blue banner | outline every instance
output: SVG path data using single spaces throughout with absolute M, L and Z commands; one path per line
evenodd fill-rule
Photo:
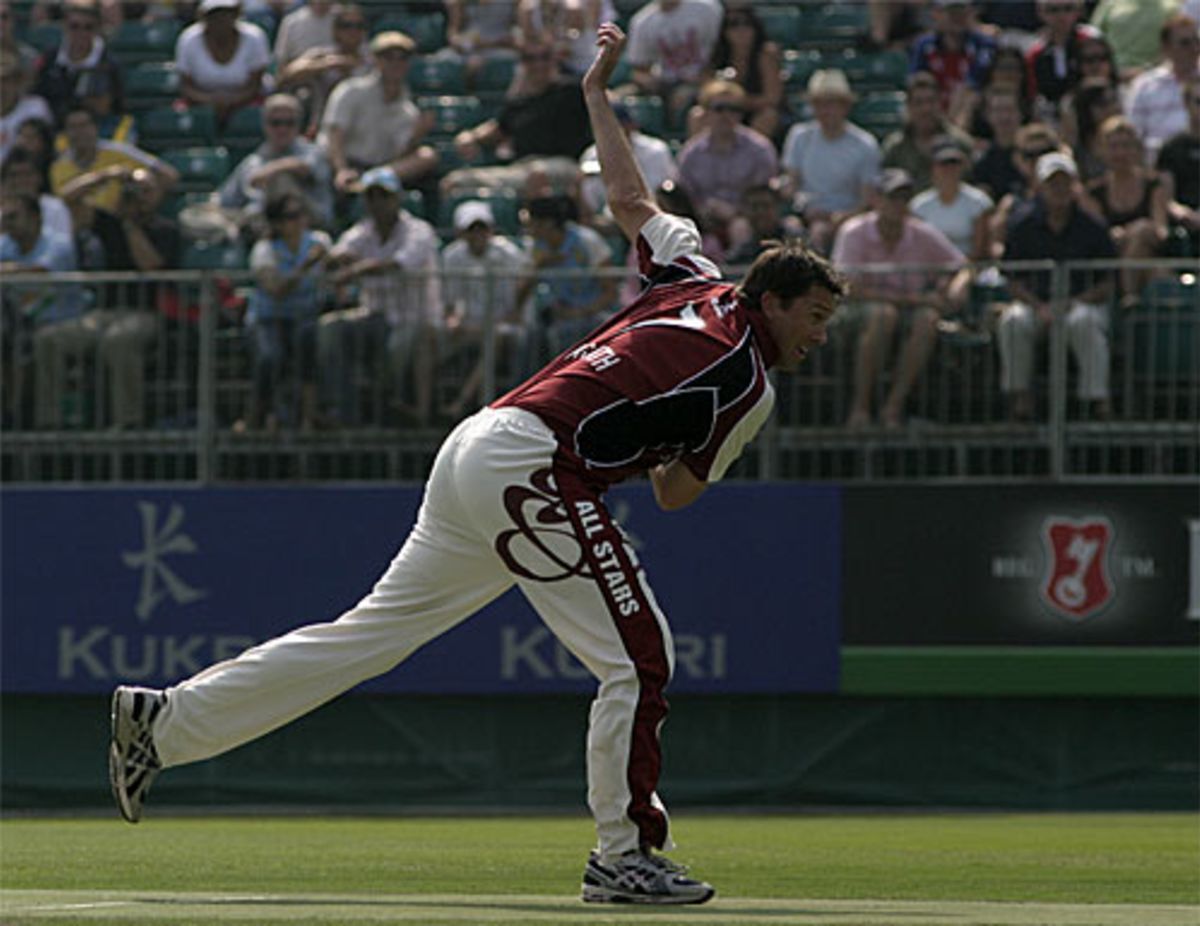
M 106 692 L 120 682 L 165 686 L 297 626 L 333 619 L 363 597 L 391 560 L 414 520 L 421 493 L 414 487 L 338 488 L 8 489 L 1 494 L 2 566 L 0 683 L 5 692 Z M 837 488 L 787 485 L 729 485 L 716 488 L 684 512 L 660 513 L 646 484 L 622 487 L 608 495 L 609 508 L 630 534 L 676 637 L 677 661 L 672 692 L 834 692 L 838 688 L 841 594 L 841 495 Z M 370 691 L 422 693 L 591 692 L 590 675 L 558 643 L 515 589 L 384 676 L 364 685 Z

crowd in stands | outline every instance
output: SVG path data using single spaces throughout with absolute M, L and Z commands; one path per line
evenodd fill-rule
M 630 36 L 614 100 L 637 161 L 662 204 L 697 221 L 710 257 L 733 269 L 751 262 L 766 239 L 798 235 L 851 271 L 856 290 L 844 318 L 854 332 L 848 427 L 898 427 L 948 318 L 969 317 L 979 269 L 990 261 L 1200 257 L 1200 0 L 863 0 L 833 4 L 695 0 L 457 0 L 388 4 L 295 0 L 0 0 L 0 267 L 4 272 L 209 269 L 250 271 L 239 306 L 253 384 L 237 430 L 339 427 L 379 422 L 355 386 L 363 368 L 387 384 L 391 420 L 420 424 L 453 419 L 486 401 L 480 343 L 491 325 L 499 389 L 574 342 L 637 291 L 632 258 L 608 214 L 580 86 L 599 22 L 618 19 Z M 60 428 L 64 376 L 73 363 L 92 363 L 106 387 L 97 423 L 122 429 L 147 426 L 139 365 L 180 295 L 165 284 L 43 285 L 4 285 L 5 423 Z M 1055 306 L 1046 274 L 1009 274 L 1004 298 L 980 324 L 993 332 L 1006 408 L 1017 421 L 1032 417 L 1037 346 L 1055 310 L 1063 316 L 1081 406 L 1098 419 L 1109 416 L 1112 318 L 1137 307 L 1152 273 L 1145 265 L 1072 276 L 1067 304 Z M 455 361 L 462 371 L 448 397 L 436 388 L 439 366 Z M 855 271 L 869 262 L 894 265 L 886 274 Z

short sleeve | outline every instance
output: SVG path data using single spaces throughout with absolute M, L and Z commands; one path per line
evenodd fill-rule
M 666 266 L 681 257 L 699 256 L 701 247 L 701 236 L 694 222 L 669 213 L 658 212 L 644 223 L 638 234 L 637 247 L 639 270 L 645 276 L 651 276 L 656 269 Z
M 276 269 L 277 263 L 275 253 L 269 240 L 264 239 L 256 242 L 251 252 L 249 261 L 250 269 L 257 273 Z
M 248 50 L 246 61 L 249 72 L 267 69 L 271 63 L 271 53 L 268 39 L 263 29 L 255 24 L 247 22 L 247 30 L 241 34 L 248 42 Z

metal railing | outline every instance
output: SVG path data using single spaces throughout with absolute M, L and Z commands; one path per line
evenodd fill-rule
M 517 277 L 511 267 L 472 282 L 484 288 L 473 329 L 447 330 L 438 307 L 421 324 L 338 326 L 336 310 L 276 336 L 282 358 L 265 358 L 256 327 L 244 321 L 244 304 L 255 283 L 244 271 L 194 271 L 153 274 L 6 275 L 0 286 L 5 307 L 0 475 L 8 483 L 83 481 L 421 480 L 452 421 L 520 381 L 592 321 L 564 318 L 553 294 L 556 282 L 629 284 L 627 271 L 549 274 L 522 306 L 517 321 L 500 322 Z M 943 313 L 896 422 L 850 423 L 870 310 L 852 297 L 831 327 L 829 341 L 796 375 L 775 377 L 778 412 L 730 475 L 738 478 L 810 480 L 1192 478 L 1200 472 L 1200 299 L 1194 262 L 979 265 Z M 1101 306 L 1109 380 L 1107 408 L 1081 397 L 1071 309 L 1072 274 L 1085 272 L 1098 279 L 1136 265 L 1148 275 L 1137 308 L 1121 309 L 1114 299 Z M 1052 320 L 1029 339 L 1031 406 L 1019 416 L 1000 384 L 1006 365 L 999 349 L 1014 278 L 1051 296 Z M 921 316 L 910 305 L 882 340 L 884 359 L 869 395 L 877 415 L 895 388 L 901 355 Z M 86 300 L 88 329 L 47 348 L 47 328 L 35 318 L 55 297 L 73 291 Z M 875 266 L 844 269 L 860 280 L 917 272 L 929 274 L 921 294 L 945 284 L 934 269 Z M 355 291 L 328 286 L 316 297 L 326 311 L 355 304 Z M 387 291 L 411 296 L 424 281 L 410 274 L 397 276 Z M 125 316 L 153 320 L 148 329 L 121 329 Z

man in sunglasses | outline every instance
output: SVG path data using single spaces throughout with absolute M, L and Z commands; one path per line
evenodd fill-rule
M 42 57 L 32 93 L 46 100 L 53 112 L 56 122 L 61 125 L 69 109 L 80 102 L 77 85 L 80 76 L 86 72 L 103 72 L 111 91 L 113 112 L 122 112 L 124 108 L 122 75 L 120 67 L 111 54 L 101 33 L 101 9 L 97 0 L 71 0 L 64 7 L 62 42 Z
M 327 227 L 332 223 L 332 191 L 330 166 L 320 147 L 300 136 L 302 109 L 300 102 L 290 94 L 274 94 L 265 101 L 262 111 L 264 142 L 240 163 L 217 192 L 216 197 L 221 207 L 241 211 L 241 227 L 257 239 L 263 210 L 268 199 L 289 192 L 299 194 L 305 202 L 316 225 Z
M 779 173 L 778 157 L 772 143 L 756 131 L 742 124 L 746 90 L 732 81 L 714 80 L 708 82 L 700 89 L 699 102 L 705 111 L 707 127 L 688 141 L 681 150 L 678 159 L 681 183 L 691 198 L 699 216 L 702 227 L 728 241 L 728 225 L 739 215 L 745 192 L 751 187 L 767 184 Z
M 374 65 L 367 42 L 368 26 L 364 10 L 356 3 L 337 4 L 332 9 L 331 41 L 311 44 L 285 64 L 281 64 L 277 72 L 277 88 L 293 93 L 306 104 L 309 114 L 306 136 L 313 137 L 320 128 L 329 96 L 337 85 L 348 78 L 369 76 Z

